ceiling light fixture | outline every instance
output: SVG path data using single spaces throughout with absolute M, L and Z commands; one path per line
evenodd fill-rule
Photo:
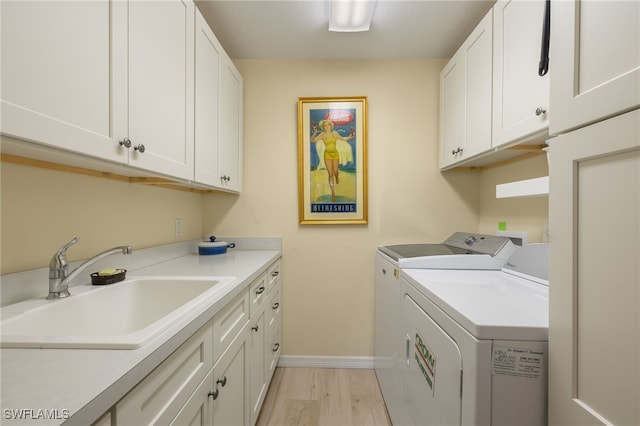
M 331 12 L 329 26 L 329 31 L 340 32 L 360 32 L 369 30 L 375 5 L 375 0 L 331 0 Z

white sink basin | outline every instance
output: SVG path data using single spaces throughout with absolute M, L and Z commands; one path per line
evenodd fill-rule
M 44 305 L 20 312 L 0 323 L 0 347 L 132 349 L 139 347 L 180 319 L 215 298 L 225 286 L 233 281 L 233 277 L 204 278 L 200 277 L 137 277 L 115 284 L 97 287 L 81 286 L 72 288 L 70 297 L 60 300 L 46 301 Z

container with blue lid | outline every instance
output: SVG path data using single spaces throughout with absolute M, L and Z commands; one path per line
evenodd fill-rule
M 199 255 L 213 255 L 226 254 L 228 248 L 234 248 L 236 243 L 229 243 L 225 241 L 216 241 L 216 237 L 212 235 L 209 238 L 210 241 L 206 241 L 199 243 L 198 248 Z

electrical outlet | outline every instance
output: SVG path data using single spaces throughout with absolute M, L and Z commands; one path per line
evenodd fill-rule
M 175 221 L 175 236 L 181 236 L 182 234 L 182 219 L 178 218 Z
M 547 222 L 544 226 L 543 233 L 543 242 L 545 243 L 549 243 L 550 241 L 550 234 L 549 225 Z

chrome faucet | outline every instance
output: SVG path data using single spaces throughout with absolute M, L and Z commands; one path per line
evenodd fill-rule
M 76 277 L 82 271 L 88 266 L 105 257 L 112 254 L 116 254 L 120 252 L 124 255 L 132 253 L 132 248 L 129 246 L 119 246 L 105 251 L 85 261 L 69 274 L 68 271 L 68 262 L 66 258 L 66 252 L 68 248 L 78 242 L 80 238 L 76 237 L 59 249 L 52 258 L 49 265 L 49 294 L 46 299 L 55 299 L 64 298 L 70 296 L 68 288 L 68 283 Z

